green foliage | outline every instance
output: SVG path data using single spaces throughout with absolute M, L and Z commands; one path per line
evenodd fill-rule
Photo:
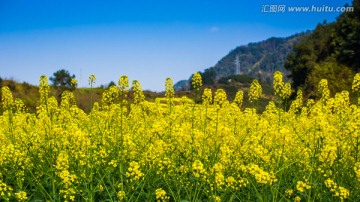
M 213 85 L 215 83 L 216 73 L 214 68 L 212 66 L 211 68 L 205 69 L 206 70 L 202 73 L 201 74 L 202 80 L 204 85 Z
M 111 81 L 108 85 L 107 87 L 110 88 L 112 86 L 116 86 L 115 82 L 113 81 Z
M 360 44 L 360 0 L 354 0 L 353 3 L 354 11 L 352 12 L 343 13 L 337 20 L 334 26 L 334 32 L 331 43 L 331 48 L 337 57 L 336 59 L 341 63 L 346 65 L 350 67 L 358 72 L 360 69 L 360 48 L 359 50 Z
M 351 91 L 352 79 L 348 79 L 354 77 L 355 73 L 352 69 L 342 64 L 340 64 L 333 59 L 332 60 L 315 64 L 314 68 L 308 76 L 308 82 L 312 84 L 316 84 L 320 82 L 321 78 L 326 78 L 330 84 L 329 87 L 331 93 L 334 94 L 335 92 L 339 92 L 343 90 Z M 316 94 L 316 89 L 312 89 L 309 93 L 310 96 L 314 97 Z
M 340 15 L 335 22 L 328 24 L 325 22 L 318 25 L 312 33 L 304 37 L 298 44 L 294 45 L 294 51 L 289 54 L 285 63 L 285 68 L 291 72 L 289 77 L 292 79 L 294 88 L 299 89 L 303 89 L 306 97 L 315 97 L 318 82 L 323 78 L 329 80 L 331 92 L 335 92 L 341 89 L 345 89 L 349 90 L 351 85 L 351 81 L 355 73 L 360 70 L 360 15 L 359 0 L 353 1 L 354 12 L 346 12 Z
M 73 73 L 72 77 L 69 72 L 66 70 L 63 69 L 59 70 L 53 74 L 53 77 L 50 77 L 50 81 L 52 81 L 53 85 L 53 86 L 57 87 L 61 87 L 61 88 L 74 90 L 74 89 L 71 83 L 71 80 L 75 78 L 75 76 Z

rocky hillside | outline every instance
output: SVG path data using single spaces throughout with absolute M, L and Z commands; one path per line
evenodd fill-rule
M 290 74 L 284 67 L 284 63 L 286 60 L 288 55 L 293 49 L 293 45 L 300 41 L 303 36 L 309 33 L 302 33 L 283 38 L 273 37 L 263 41 L 254 43 L 250 43 L 247 45 L 240 46 L 234 49 L 221 59 L 218 62 L 215 66 L 204 70 L 202 73 L 204 84 L 210 85 L 218 82 L 219 79 L 232 75 L 241 74 L 245 74 L 254 77 L 267 83 L 271 83 L 273 73 L 278 70 L 286 74 Z M 190 85 L 184 85 L 186 80 L 183 80 L 175 85 L 176 90 L 187 89 Z
M 239 72 L 236 72 L 237 66 L 241 68 L 240 69 L 240 74 L 246 74 L 253 77 L 266 81 L 267 79 L 271 80 L 273 72 L 277 70 L 287 73 L 284 67 L 284 62 L 286 61 L 288 53 L 292 51 L 293 45 L 299 41 L 304 34 L 299 34 L 284 38 L 279 38 L 273 37 L 263 41 L 255 43 L 250 43 L 247 45 L 238 47 L 233 50 L 227 55 L 220 60 L 213 68 L 216 74 L 215 81 L 219 80 L 220 78 L 235 74 Z

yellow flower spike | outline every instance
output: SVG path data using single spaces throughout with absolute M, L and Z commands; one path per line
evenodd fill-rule
M 273 78 L 274 78 L 273 82 L 273 86 L 275 93 L 275 95 L 279 95 L 281 98 L 281 93 L 284 87 L 283 78 L 282 73 L 280 71 L 276 71 L 274 74 Z
M 301 201 L 301 197 L 300 196 L 296 196 L 294 199 L 294 202 L 300 202 Z
M 242 107 L 243 99 L 244 94 L 243 91 L 239 90 L 236 94 L 233 102 L 237 104 L 236 105 L 240 108 Z
M 262 88 L 257 79 L 254 79 L 252 83 L 251 84 L 249 94 L 249 100 L 250 102 L 254 102 L 258 100 L 261 97 L 262 93 Z
M 212 90 L 208 88 L 205 88 L 202 96 L 202 101 L 203 105 L 207 106 L 212 103 Z
M 48 98 L 50 90 L 50 87 L 48 83 L 48 78 L 44 75 L 43 74 L 40 78 L 39 82 L 39 86 L 40 100 L 41 104 L 46 105 L 47 103 Z
M 360 90 L 360 73 L 357 73 L 354 77 L 352 85 L 352 91 L 355 92 L 359 92 Z
M 96 84 L 96 79 L 95 75 L 91 74 L 88 79 L 88 82 L 91 87 L 95 84 Z
M 110 105 L 114 103 L 118 97 L 118 93 L 119 93 L 117 88 L 116 86 L 112 86 L 102 94 L 102 103 L 105 105 Z
M 71 81 L 71 86 L 74 90 L 78 85 L 78 80 L 76 78 L 72 78 Z
M 330 98 L 330 90 L 328 88 L 328 81 L 325 79 L 321 79 L 321 81 L 320 81 L 318 86 L 318 90 L 321 94 L 321 100 L 325 101 Z
M 20 191 L 15 193 L 15 198 L 19 201 L 26 201 L 28 199 L 27 195 L 25 191 Z
M 126 195 L 125 191 L 118 191 L 117 194 L 117 196 L 120 201 L 124 199 L 125 199 Z
M 216 108 L 220 108 L 229 101 L 227 101 L 227 96 L 225 91 L 222 89 L 217 89 L 216 93 L 215 91 L 214 100 L 214 104 L 218 107 Z
M 2 103 L 4 111 L 7 110 L 11 110 L 12 108 L 14 103 L 12 94 L 8 86 L 3 86 L 2 89 Z
M 292 189 L 288 189 L 285 191 L 285 195 L 288 199 L 289 198 L 293 195 L 294 191 Z
M 165 96 L 167 99 L 167 101 L 170 106 L 174 104 L 173 101 L 175 90 L 174 92 L 173 82 L 171 78 L 167 78 L 165 84 Z
M 129 86 L 129 80 L 127 76 L 125 75 L 124 75 L 120 77 L 118 83 L 118 84 L 120 91 L 124 92 L 128 90 Z
M 289 98 L 291 94 L 291 87 L 290 83 L 286 83 L 282 92 L 282 97 L 284 100 Z
M 145 96 L 144 96 L 140 82 L 136 80 L 133 80 L 132 85 L 132 89 L 134 93 L 134 102 L 135 104 L 139 104 L 143 102 L 144 100 L 145 102 Z
M 198 72 L 197 72 L 193 74 L 192 81 L 192 85 L 193 89 L 199 90 L 202 85 L 202 78 L 200 73 Z

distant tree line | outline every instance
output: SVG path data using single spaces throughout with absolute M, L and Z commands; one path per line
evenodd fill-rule
M 353 0 L 354 12 L 347 12 L 340 15 L 335 22 L 331 23 L 324 22 L 318 25 L 312 33 L 306 36 L 298 43 L 294 47 L 294 51 L 289 54 L 284 67 L 292 72 L 290 76 L 293 82 L 293 86 L 297 89 L 301 88 L 308 97 L 316 97 L 317 87 L 318 82 L 324 78 L 328 80 L 330 89 L 333 93 L 342 90 L 350 90 L 353 76 L 360 70 L 360 0 Z

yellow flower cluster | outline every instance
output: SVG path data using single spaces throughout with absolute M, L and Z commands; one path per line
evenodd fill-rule
M 112 86 L 102 94 L 102 103 L 105 105 L 110 105 L 115 102 L 115 101 L 118 97 L 118 93 L 119 93 L 117 88 L 116 86 Z
M 124 199 L 125 199 L 126 195 L 127 194 L 123 191 L 118 191 L 117 194 L 117 196 L 120 201 Z
M 202 96 L 202 103 L 206 106 L 210 105 L 211 103 L 212 105 L 212 90 L 208 88 L 205 88 Z
M 215 92 L 214 99 L 214 104 L 219 108 L 220 108 L 225 104 L 227 104 L 228 100 L 227 102 L 227 97 L 226 93 L 223 89 L 219 89 Z
M 1 199 L 9 200 L 9 199 L 12 195 L 13 188 L 12 188 L 0 180 L 0 199 L 3 198 Z
M 342 202 L 343 201 L 347 198 L 348 198 L 350 194 L 348 190 L 345 188 L 337 185 L 332 179 L 329 178 L 324 182 L 326 187 L 329 188 L 331 193 L 333 193 L 334 196 L 339 198 Z
M 306 190 L 312 189 L 310 188 L 312 187 L 305 182 L 301 181 L 297 181 L 296 188 L 298 191 L 304 193 L 305 191 Z
M 254 164 L 250 164 L 248 167 L 248 172 L 255 177 L 256 181 L 260 184 L 270 184 L 270 185 L 278 181 L 273 173 L 269 173 L 260 168 L 258 165 Z
M 133 181 L 141 181 L 143 179 L 144 175 L 145 174 L 141 172 L 139 163 L 134 161 L 133 161 L 131 162 L 130 163 L 130 167 L 128 168 L 128 172 L 126 172 L 126 175 L 130 178 L 130 182 Z
M 239 90 L 236 94 L 233 102 L 236 103 L 239 108 L 241 108 L 243 102 L 243 98 L 244 94 L 243 91 Z
M 62 194 L 65 201 L 70 201 L 68 200 L 73 201 L 75 200 L 75 195 L 74 197 L 75 193 L 75 190 L 72 188 L 68 188 L 70 189 L 60 190 L 60 194 Z
M 328 81 L 325 79 L 321 79 L 321 81 L 320 81 L 318 86 L 318 90 L 321 94 L 321 98 L 324 102 L 325 101 L 330 97 L 330 90 L 328 88 Z
M 214 196 L 214 201 L 217 202 L 221 202 L 222 201 L 220 196 Z
M 322 162 L 331 166 L 334 162 L 337 157 L 337 147 L 335 145 L 327 144 L 329 145 L 325 145 L 320 155 L 319 156 L 319 160 Z
M 47 77 L 43 75 L 43 76 L 40 77 L 39 84 L 39 85 L 40 100 L 41 104 L 47 105 L 48 95 L 50 91 L 50 86 L 49 86 Z
M 357 73 L 354 78 L 353 80 L 352 87 L 352 91 L 357 92 L 359 92 L 360 88 L 360 73 Z
M 256 101 L 261 97 L 262 93 L 262 88 L 258 81 L 258 80 L 255 79 L 251 84 L 250 88 L 249 97 L 249 101 L 252 102 Z
M 129 80 L 127 76 L 125 75 L 124 75 L 120 77 L 118 83 L 119 88 L 121 92 L 124 92 L 128 90 L 129 86 Z
M 13 97 L 11 92 L 8 86 L 4 86 L 2 89 L 2 104 L 4 111 L 9 109 L 10 110 L 12 109 L 13 101 Z
M 134 93 L 134 103 L 138 104 L 143 102 L 145 100 L 145 96 L 144 96 L 140 82 L 136 80 L 133 80 L 132 87 L 133 85 L 132 89 Z
M 289 198 L 293 195 L 294 191 L 293 189 L 287 189 L 285 192 L 285 196 Z
M 96 83 L 96 79 L 95 74 L 94 76 L 93 74 L 89 76 L 88 81 L 89 85 L 92 86 Z
M 174 97 L 174 93 L 173 82 L 171 78 L 167 78 L 165 84 L 165 96 L 169 99 L 173 98 Z
M 2 88 L 0 123 L 0 201 L 34 201 L 40 199 L 46 201 L 145 201 L 153 200 L 162 201 L 227 201 L 236 200 L 241 201 L 280 200 L 307 201 L 358 200 L 360 180 L 360 107 L 352 103 L 356 95 L 352 92 L 343 91 L 330 98 L 326 79 L 320 82 L 319 89 L 323 98 L 319 100 L 306 99 L 299 90 L 288 111 L 278 106 L 273 101 L 269 102 L 264 112 L 257 113 L 255 107 L 242 108 L 244 93 L 239 91 L 232 102 L 228 100 L 225 91 L 220 89 L 213 94 L 212 89 L 204 89 L 203 94 L 196 97 L 199 104 L 186 97 L 178 98 L 174 93 L 171 79 L 167 79 L 165 87 L 168 94 L 151 102 L 146 100 L 139 82 L 135 80 L 130 89 L 128 77 L 121 75 L 117 87 L 111 87 L 102 96 L 102 101 L 94 104 L 90 112 L 86 113 L 76 105 L 76 98 L 72 92 L 63 92 L 60 102 L 49 93 L 50 88 L 46 77 L 41 77 L 39 89 L 41 98 L 34 114 L 27 112 L 21 99 L 13 99 L 11 92 L 6 86 Z M 282 75 L 277 72 L 274 87 L 275 93 L 283 99 L 290 95 L 290 85 L 282 82 Z M 261 95 L 261 85 L 255 80 L 250 90 L 250 98 L 254 103 Z M 193 78 L 196 92 L 200 94 L 201 76 L 198 72 Z M 95 83 L 95 77 L 91 77 L 91 84 Z M 167 103 L 169 99 L 173 100 L 171 106 Z M 305 176 L 302 180 L 297 177 Z
M 200 160 L 195 160 L 192 165 L 193 174 L 195 177 L 200 178 L 202 175 L 203 177 L 206 172 L 202 163 Z
M 274 94 L 279 96 L 284 100 L 289 98 L 291 94 L 291 87 L 290 83 L 284 83 L 283 81 L 283 77 L 281 72 L 280 71 L 276 71 L 274 74 L 273 87 L 275 92 L 276 93 Z
M 290 112 L 294 112 L 295 113 L 299 111 L 303 105 L 303 95 L 301 90 L 298 90 L 297 92 L 297 96 L 295 100 L 292 102 L 289 110 Z
M 167 201 L 171 198 L 165 194 L 167 193 L 161 188 L 159 188 L 155 190 L 156 200 L 158 202 L 159 202 Z
M 23 191 L 20 191 L 15 193 L 15 198 L 19 201 L 26 201 L 28 197 L 27 198 L 27 193 Z
M 273 87 L 275 91 L 275 95 L 280 95 L 284 84 L 283 81 L 283 77 L 281 72 L 280 71 L 276 71 L 273 76 Z
M 192 86 L 193 88 L 199 90 L 202 85 L 202 78 L 200 73 L 198 72 L 197 72 L 193 74 L 192 81 Z
M 294 199 L 294 202 L 300 202 L 301 201 L 301 197 L 300 196 L 296 196 Z

